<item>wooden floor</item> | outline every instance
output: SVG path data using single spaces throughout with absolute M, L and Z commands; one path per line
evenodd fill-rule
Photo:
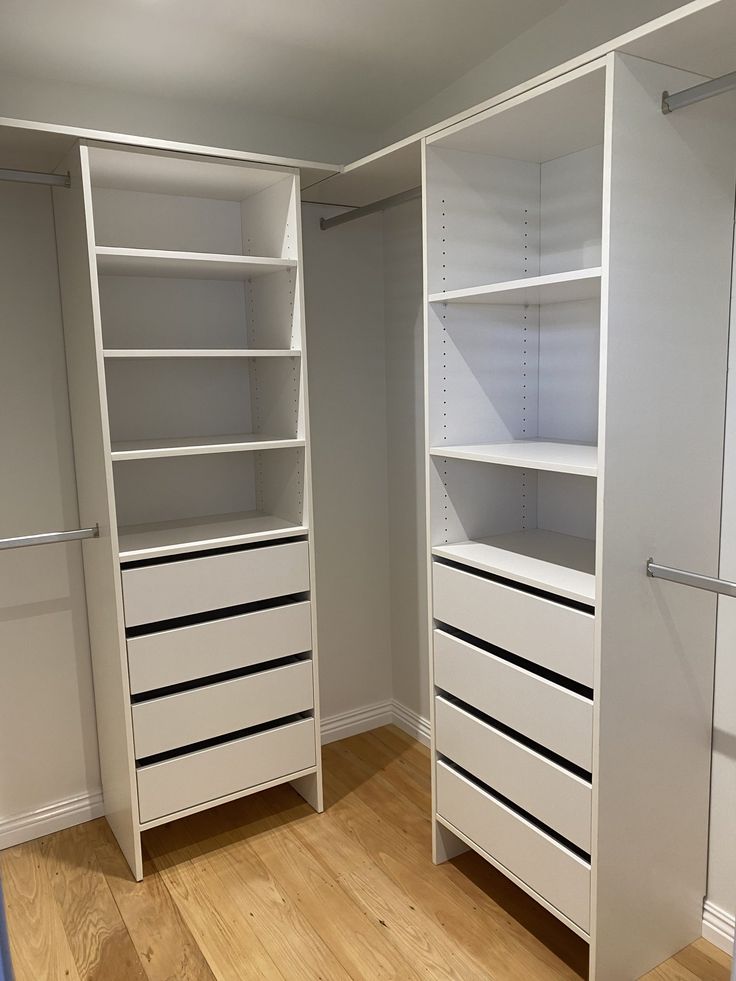
M 396 728 L 388 727 L 324 747 L 327 812 L 318 816 L 288 787 L 275 789 L 146 833 L 144 841 L 148 857 L 144 882 L 135 884 L 104 820 L 95 821 L 0 853 L 0 873 L 4 883 L 17 981 L 202 981 L 251 979 L 435 979 L 540 981 L 583 977 L 587 950 L 582 942 L 473 853 L 438 868 L 431 865 L 428 752 Z M 646 977 L 653 981 L 728 981 L 728 956 L 700 940 Z

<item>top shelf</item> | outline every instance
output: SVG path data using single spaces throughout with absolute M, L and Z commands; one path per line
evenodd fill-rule
M 96 246 L 98 274 L 105 275 L 224 280 L 243 280 L 297 267 L 296 259 L 188 252 Z
M 600 298 L 601 274 L 601 267 L 591 267 L 582 269 L 445 292 L 429 294 L 429 303 L 448 303 L 510 305 L 528 305 L 549 304 Z

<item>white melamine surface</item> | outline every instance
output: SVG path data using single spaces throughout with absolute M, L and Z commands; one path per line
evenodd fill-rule
M 199 348 L 183 349 L 132 349 L 107 349 L 103 352 L 106 359 L 144 359 L 167 358 L 243 358 L 266 357 L 299 357 L 301 352 L 294 349 L 257 349 L 253 348 L 211 349 Z
M 129 638 L 127 642 L 131 693 L 136 694 L 287 657 L 308 652 L 312 644 L 310 602 L 303 601 Z
M 591 700 L 528 670 L 441 630 L 434 630 L 435 683 L 438 688 L 463 701 L 504 725 L 589 772 L 592 768 L 593 704 Z
M 315 766 L 315 724 L 313 718 L 299 721 L 162 762 L 139 768 L 137 772 L 141 824 L 199 804 L 250 790 Z
M 591 614 L 528 592 L 434 561 L 432 567 L 435 619 L 589 687 L 593 685 L 594 618 Z
M 112 188 L 162 194 L 236 201 L 241 200 L 289 177 L 289 171 L 254 163 L 249 166 L 233 161 L 216 161 L 177 154 L 163 154 L 148 150 L 107 148 L 92 146 L 89 153 L 91 175 L 93 187 Z
M 515 467 L 591 476 L 597 475 L 597 446 L 591 446 L 542 440 L 518 440 L 508 443 L 497 443 L 460 446 L 435 446 L 430 449 L 430 455 L 441 458 L 460 459 Z
M 593 299 L 600 296 L 601 267 L 592 267 L 584 269 L 538 276 L 506 282 L 430 294 L 429 299 L 430 303 L 459 303 L 511 305 L 526 305 L 549 304 Z
M 279 544 L 214 555 L 204 555 L 169 563 L 123 569 L 122 580 L 126 622 L 127 627 L 225 608 L 307 591 L 310 583 L 308 544 L 304 541 Z
M 493 574 L 584 603 L 595 604 L 595 541 L 557 533 L 538 528 L 498 535 L 483 539 L 433 546 L 433 554 Z
M 240 677 L 136 703 L 132 708 L 134 741 L 137 760 L 145 758 L 306 711 L 313 707 L 312 661 L 304 660 L 259 671 Z
M 296 267 L 296 260 L 265 257 L 171 251 L 147 249 L 121 248 L 97 246 L 97 270 L 100 275 L 200 278 L 214 280 L 241 280 Z
M 194 519 L 184 519 L 124 526 L 119 529 L 120 561 L 138 560 L 264 540 L 292 537 L 307 533 L 307 526 L 290 522 L 284 518 L 256 511 L 249 511 L 238 514 L 212 515 Z
M 287 439 L 251 433 L 245 434 L 231 434 L 219 436 L 177 437 L 166 439 L 156 439 L 136 440 L 113 443 L 111 455 L 113 461 L 135 460 L 229 452 L 243 452 L 295 447 L 303 447 L 306 440 L 293 438 Z
M 590 865 L 519 815 L 440 761 L 436 768 L 437 792 L 437 813 L 452 825 L 462 830 L 469 839 L 547 900 L 549 904 L 587 932 L 590 927 Z
M 442 697 L 437 697 L 435 707 L 436 745 L 438 752 L 589 854 L 591 846 L 591 821 L 592 807 L 590 783 Z

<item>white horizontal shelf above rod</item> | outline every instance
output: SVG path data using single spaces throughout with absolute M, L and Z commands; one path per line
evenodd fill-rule
M 265 540 L 276 540 L 306 534 L 308 530 L 305 525 L 296 524 L 280 517 L 256 511 L 244 512 L 127 526 L 119 528 L 119 555 L 121 561 L 128 561 Z
M 435 546 L 432 553 L 436 556 L 451 560 L 472 568 L 505 578 L 579 602 L 591 605 L 595 604 L 595 543 L 590 540 L 540 529 L 529 529 L 480 539 Z
M 301 357 L 301 351 L 294 349 L 108 349 L 103 352 L 105 359 L 142 359 L 165 358 L 248 358 Z
M 455 303 L 511 305 L 531 305 L 567 302 L 581 300 L 594 299 L 600 296 L 601 267 L 593 267 L 579 270 L 533 277 L 458 290 L 429 294 L 430 303 Z
M 111 456 L 113 462 L 121 461 L 234 452 L 245 452 L 285 448 L 296 448 L 305 446 L 305 440 L 298 438 L 279 438 L 254 434 L 230 434 L 222 436 L 209 436 L 113 442 Z
M 589 476 L 597 476 L 597 447 L 591 445 L 555 442 L 544 440 L 520 440 L 511 442 L 484 444 L 436 446 L 430 449 L 430 454 L 434 457 L 465 460 L 528 469 L 532 469 Z
M 293 259 L 251 256 L 106 247 L 99 245 L 96 249 L 98 273 L 105 275 L 240 280 L 294 268 L 298 262 Z

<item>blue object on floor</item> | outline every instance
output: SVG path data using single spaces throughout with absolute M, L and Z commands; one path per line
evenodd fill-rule
M 0 981 L 13 981 L 14 975 L 11 962 L 10 953 L 9 940 L 2 889 L 2 885 L 0 882 Z

